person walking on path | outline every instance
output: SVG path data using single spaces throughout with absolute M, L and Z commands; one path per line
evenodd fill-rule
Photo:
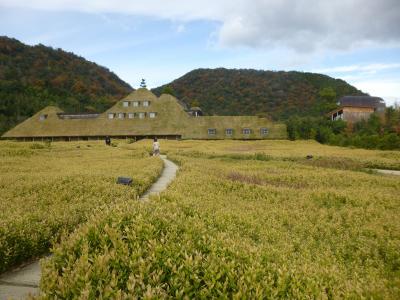
M 157 138 L 154 138 L 153 143 L 153 156 L 158 156 L 160 153 L 160 146 L 158 140 L 157 142 Z

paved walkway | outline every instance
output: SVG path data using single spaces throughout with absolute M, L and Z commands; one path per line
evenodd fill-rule
M 8 272 L 1 275 L 0 280 L 0 299 L 22 299 L 26 298 L 29 294 L 33 294 L 37 293 L 40 279 L 40 265 L 38 259 L 37 261 L 13 270 Z
M 39 259 L 37 261 L 5 273 L 0 276 L 0 300 L 15 299 L 23 299 L 27 298 L 29 294 L 34 294 L 38 293 L 38 288 L 40 280 L 40 273 L 41 275 Z M 151 195 L 155 195 L 165 190 L 170 183 L 174 180 L 178 167 L 176 164 L 167 159 L 165 155 L 160 155 L 164 163 L 164 168 L 162 173 L 158 180 L 150 187 L 148 191 L 139 198 L 138 200 L 147 201 Z
M 139 200 L 146 201 L 149 199 L 149 196 L 158 194 L 166 189 L 169 184 L 174 180 L 178 167 L 176 164 L 171 161 L 167 159 L 165 155 L 160 156 L 164 163 L 164 168 L 162 173 L 158 180 L 150 187 L 148 191 L 143 194 L 139 199 Z
M 400 171 L 392 170 L 377 169 L 373 169 L 379 173 L 392 175 L 396 175 L 400 176 Z

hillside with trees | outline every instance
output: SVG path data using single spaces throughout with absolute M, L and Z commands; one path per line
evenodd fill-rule
M 0 37 L 0 134 L 24 120 L 49 104 L 54 104 L 68 112 L 86 112 L 103 111 L 133 89 L 109 70 L 74 54 L 59 49 L 55 49 L 41 45 L 29 46 L 22 43 L 17 40 L 6 37 Z
M 346 95 L 363 95 L 363 93 L 341 79 L 335 79 L 325 75 L 313 73 L 274 71 L 267 71 L 247 69 L 229 69 L 219 68 L 217 69 L 198 69 L 192 71 L 164 86 L 159 87 L 153 90 L 157 95 L 166 89 L 173 92 L 176 96 L 190 106 L 200 106 L 205 114 L 210 115 L 265 115 L 275 120 L 284 120 L 293 115 L 319 116 L 336 107 L 336 98 Z

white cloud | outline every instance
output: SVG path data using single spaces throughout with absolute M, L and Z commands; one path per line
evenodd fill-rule
M 381 79 L 359 80 L 354 80 L 356 81 L 349 80 L 349 82 L 359 89 L 370 94 L 369 95 L 382 97 L 388 105 L 393 105 L 395 101 L 400 101 L 400 78 L 396 78 L 394 79 Z
M 379 71 L 390 69 L 395 69 L 400 68 L 400 63 L 391 63 L 387 64 L 377 63 L 376 64 L 356 65 L 340 66 L 328 68 L 318 69 L 314 69 L 313 72 L 322 73 L 339 73 L 358 72 L 362 72 L 365 74 L 374 74 Z
M 217 43 L 223 47 L 257 47 L 262 48 L 283 47 L 301 52 L 308 52 L 318 49 L 346 49 L 366 45 L 400 45 L 400 0 L 346 0 L 326 1 L 304 0 L 255 0 L 251 1 L 245 0 L 171 0 L 167 1 L 157 0 L 136 1 L 128 0 L 85 0 L 0 0 L 1 6 L 30 8 L 42 10 L 65 11 L 79 11 L 91 13 L 116 13 L 147 16 L 182 22 L 197 20 L 208 20 L 215 21 L 220 25 L 216 33 Z
M 388 105 L 393 105 L 395 101 L 399 101 L 400 97 L 400 78 L 396 69 L 400 69 L 400 63 L 373 63 L 371 64 L 357 64 L 353 65 L 332 67 L 330 68 L 316 69 L 312 70 L 313 72 L 329 74 L 342 79 L 348 82 L 364 92 L 368 93 L 373 96 L 378 96 L 383 98 Z M 389 71 L 389 74 L 385 74 L 383 71 Z

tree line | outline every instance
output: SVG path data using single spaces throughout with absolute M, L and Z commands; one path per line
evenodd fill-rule
M 400 106 L 386 108 L 384 114 L 373 113 L 368 119 L 352 124 L 341 120 L 330 121 L 325 117 L 305 117 L 293 116 L 286 121 L 288 136 L 290 140 L 305 139 L 314 139 L 320 143 L 340 146 L 364 148 L 369 149 L 396 150 L 400 150 Z

